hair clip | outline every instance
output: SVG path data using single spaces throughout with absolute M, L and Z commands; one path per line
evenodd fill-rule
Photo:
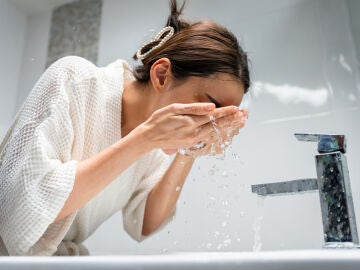
M 166 26 L 149 42 L 144 45 L 138 50 L 136 54 L 137 58 L 141 60 L 145 59 L 148 54 L 149 54 L 154 50 L 160 47 L 174 35 L 174 28 L 171 26 Z M 144 48 L 145 47 L 149 44 L 156 41 L 159 41 L 161 39 L 161 40 L 159 43 L 143 54 L 141 53 Z M 161 38 L 163 34 L 165 33 L 168 32 L 165 37 Z

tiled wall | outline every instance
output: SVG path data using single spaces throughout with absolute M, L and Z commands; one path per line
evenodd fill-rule
M 83 57 L 96 64 L 97 62 L 99 37 L 99 33 L 102 8 L 102 0 L 79 0 L 59 7 L 54 10 L 52 16 L 50 37 L 49 42 L 46 67 L 61 57 L 69 55 L 75 55 Z

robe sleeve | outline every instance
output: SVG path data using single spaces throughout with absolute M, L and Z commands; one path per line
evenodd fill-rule
M 128 203 L 124 207 L 122 211 L 123 215 L 123 223 L 125 231 L 136 241 L 140 242 L 149 237 L 142 235 L 142 231 L 144 215 L 145 211 L 146 201 L 149 194 L 156 184 L 160 181 L 167 170 L 169 166 L 169 157 L 160 150 L 155 150 L 155 153 L 153 157 L 147 170 L 148 173 L 142 179 L 137 186 Z M 175 214 L 176 209 L 174 209 L 173 212 L 168 219 L 163 222 L 163 223 L 157 231 L 161 230 L 165 225 L 167 225 Z
M 50 255 L 54 253 L 73 220 L 75 213 L 53 224 L 53 222 L 63 207 L 73 187 L 75 177 L 77 160 L 71 160 L 71 151 L 74 138 L 71 105 L 68 93 L 75 84 L 76 72 L 71 66 L 75 57 L 65 57 L 51 65 L 41 77 L 33 89 L 19 112 L 13 125 L 0 148 L 0 235 L 9 255 Z

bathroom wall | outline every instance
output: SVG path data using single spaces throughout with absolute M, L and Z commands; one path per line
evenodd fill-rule
M 240 133 L 227 153 L 225 161 L 212 158 L 200 158 L 196 163 L 183 190 L 174 220 L 160 232 L 139 244 L 122 231 L 121 213 L 115 215 L 98 229 L 85 243 L 92 254 L 141 253 L 176 251 L 237 251 L 320 248 L 323 242 L 319 199 L 317 193 L 288 196 L 271 197 L 261 200 L 250 192 L 252 184 L 289 180 L 316 176 L 314 157 L 316 150 L 316 144 L 298 142 L 292 134 L 297 132 L 346 134 L 348 141 L 348 162 L 357 218 L 360 225 L 360 169 L 358 165 L 360 149 L 359 103 L 360 93 L 358 63 L 356 59 L 356 38 L 351 27 L 354 18 L 349 11 L 349 1 L 325 0 L 280 0 L 274 1 L 226 0 L 189 0 L 185 10 L 186 18 L 193 20 L 204 18 L 211 19 L 225 25 L 235 33 L 252 61 L 253 87 L 246 99 L 250 112 L 248 124 Z M 168 14 L 168 0 L 145 0 L 127 1 L 103 0 L 98 57 L 98 65 L 103 66 L 118 58 L 123 58 L 134 64 L 131 58 L 137 49 L 162 27 Z M 10 105 L 3 111 L 10 115 L 17 110 L 45 67 L 48 35 L 51 21 L 51 12 L 43 12 L 29 18 L 22 68 L 20 75 L 16 106 Z
M 360 1 L 354 0 L 347 0 L 347 2 L 350 18 L 350 26 L 352 31 L 353 37 L 353 38 L 357 52 L 357 59 L 359 63 L 360 61 L 360 22 L 359 13 L 358 13 L 360 9 Z
M 1 39 L 0 46 L 0 57 L 1 61 L 0 68 L 0 80 L 1 84 L 0 89 L 0 107 L 2 110 L 0 114 L 0 139 L 4 135 L 13 117 L 14 109 L 16 103 L 17 91 L 19 83 L 19 78 L 21 70 L 25 39 L 26 25 L 26 15 L 15 7 L 9 0 L 0 0 L 0 35 Z

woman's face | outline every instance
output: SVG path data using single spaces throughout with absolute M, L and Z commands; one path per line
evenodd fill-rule
M 164 97 L 167 104 L 178 103 L 210 102 L 215 104 L 217 108 L 232 105 L 239 106 L 242 100 L 244 93 L 244 88 L 242 83 L 229 74 L 223 73 L 219 73 L 207 78 L 192 76 L 182 81 L 175 81 L 172 87 L 166 93 Z

